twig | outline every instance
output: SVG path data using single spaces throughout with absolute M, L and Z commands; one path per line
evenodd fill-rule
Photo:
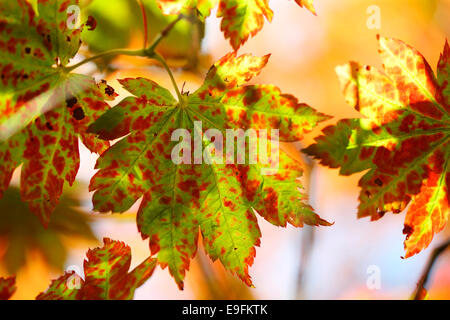
M 183 99 L 172 72 L 171 71 L 164 58 L 161 57 L 161 56 L 154 52 L 152 56 L 151 57 L 160 62 L 163 66 L 169 75 L 170 78 L 177 95 L 178 99 L 180 103 L 184 100 Z
M 416 289 L 414 293 L 414 300 L 420 300 L 421 294 L 427 283 L 431 274 L 431 272 L 435 263 L 441 254 L 448 248 L 450 248 L 450 239 L 448 239 L 448 240 L 439 246 L 434 249 L 431 255 L 424 271 L 421 277 Z
M 310 226 L 305 226 L 302 230 L 301 237 L 301 247 L 299 257 L 299 263 L 297 271 L 297 279 L 295 291 L 295 299 L 304 299 L 304 292 L 305 276 L 314 244 L 315 240 L 315 228 Z M 314 170 L 314 162 L 305 156 L 302 155 L 304 166 L 304 173 L 303 173 L 305 189 L 306 192 L 310 198 L 309 202 L 311 202 L 311 187 L 312 183 L 311 178 L 312 171 Z
M 175 26 L 179 21 L 185 18 L 184 15 L 180 14 L 177 18 L 168 25 L 167 26 L 167 27 L 163 29 L 155 39 L 152 44 L 147 50 L 150 52 L 154 52 L 155 49 L 159 44 L 170 32 Z
M 146 48 L 147 48 L 148 34 L 148 24 L 146 11 L 143 3 L 142 0 L 138 0 L 139 5 L 141 9 L 143 21 L 144 34 L 144 38 L 143 47 Z
M 87 58 L 80 62 L 74 65 L 63 68 L 67 73 L 91 61 L 109 56 L 119 55 L 136 56 L 151 58 L 154 58 L 155 50 L 158 45 L 164 37 L 166 37 L 176 24 L 178 22 L 185 16 L 179 14 L 178 18 L 171 23 L 163 30 L 160 33 L 149 47 L 147 48 L 137 50 L 121 49 L 116 49 L 104 52 L 94 56 Z
M 115 50 L 106 51 L 94 56 L 87 58 L 76 64 L 68 67 L 64 67 L 66 72 L 70 72 L 79 67 L 85 64 L 94 60 L 110 56 L 121 55 L 134 56 L 138 56 L 145 57 L 146 55 L 146 50 L 144 49 L 137 50 L 119 49 L 113 49 Z

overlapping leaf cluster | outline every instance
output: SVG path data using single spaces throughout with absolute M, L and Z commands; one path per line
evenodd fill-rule
M 144 238 L 149 238 L 152 254 L 159 252 L 158 261 L 163 267 L 167 266 L 181 289 L 185 272 L 189 267 L 190 259 L 196 254 L 199 229 L 202 235 L 205 248 L 213 260 L 220 259 L 226 268 L 237 274 L 246 284 L 252 285 L 247 266 L 252 265 L 255 254 L 254 246 L 259 244 L 261 234 L 256 219 L 255 211 L 274 225 L 285 226 L 289 223 L 295 226 L 312 225 L 329 225 L 326 221 L 320 219 L 304 201 L 305 196 L 299 191 L 300 184 L 297 179 L 302 173 L 301 165 L 282 152 L 277 174 L 265 176 L 261 173 L 263 168 L 262 164 L 225 164 L 205 152 L 201 163 L 191 147 L 191 142 L 184 137 L 189 160 L 176 165 L 172 155 L 180 141 L 173 141 L 172 136 L 177 129 L 185 129 L 192 137 L 196 134 L 201 136 L 203 148 L 211 147 L 212 140 L 202 132 L 212 129 L 226 137 L 226 129 L 279 129 L 280 141 L 298 141 L 318 123 L 329 118 L 296 100 L 293 96 L 282 94 L 277 87 L 269 85 L 243 85 L 253 77 L 259 74 L 269 57 L 238 56 L 231 52 L 217 62 L 209 71 L 202 86 L 191 95 L 183 95 L 180 102 L 174 99 L 168 90 L 147 79 L 124 79 L 119 82 L 134 96 L 125 99 L 98 119 L 90 128 L 90 132 L 96 132 L 100 138 L 113 139 L 128 135 L 101 155 L 96 166 L 99 170 L 91 181 L 90 190 L 95 192 L 93 198 L 94 208 L 101 212 L 125 212 L 143 195 L 137 218 L 138 228 Z
M 336 68 L 347 102 L 363 115 L 363 119 L 347 119 L 339 121 L 337 125 L 328 127 L 323 131 L 324 135 L 317 138 L 317 143 L 304 150 L 309 154 L 321 160 L 322 164 L 335 168 L 340 167 L 340 173 L 346 175 L 368 170 L 359 183 L 361 188 L 358 217 L 369 217 L 373 220 L 379 219 L 387 212 L 399 213 L 409 205 L 404 228 L 406 257 L 410 257 L 428 246 L 434 235 L 443 229 L 447 222 L 449 211 L 449 198 L 448 187 L 450 180 L 450 167 L 449 163 L 450 149 L 450 48 L 447 41 L 439 62 L 436 76 L 425 59 L 418 51 L 399 40 L 379 38 L 380 48 L 379 52 L 383 61 L 383 71 L 353 62 Z
M 144 239 L 148 238 L 151 252 L 157 259 L 149 258 L 130 273 L 131 249 L 123 243 L 104 238 L 104 247 L 89 251 L 84 266 L 85 278 L 71 271 L 56 280 L 37 299 L 132 299 L 135 289 L 150 277 L 157 263 L 168 269 L 181 289 L 191 260 L 196 254 L 200 234 L 207 254 L 214 260 L 219 259 L 225 267 L 251 286 L 249 273 L 261 235 L 257 220 L 257 214 L 276 226 L 330 225 L 315 213 L 307 203 L 298 179 L 302 174 L 302 166 L 281 149 L 277 163 L 241 163 L 231 155 L 233 162 L 226 162 L 230 151 L 216 140 L 219 136 L 228 137 L 226 129 L 241 130 L 237 138 L 247 129 L 277 129 L 282 142 L 299 141 L 319 123 L 329 118 L 272 85 L 247 85 L 248 81 L 260 73 L 269 58 L 229 53 L 211 67 L 202 86 L 192 94 L 181 92 L 176 100 L 169 91 L 147 78 L 124 79 L 119 82 L 131 95 L 110 110 L 105 101 L 115 98 L 114 90 L 104 82 L 96 83 L 92 77 L 69 73 L 68 63 L 79 51 L 82 27 L 72 27 L 70 23 L 74 18 L 68 7 L 79 4 L 77 0 L 37 0 L 35 9 L 25 0 L 0 2 L 0 197 L 8 187 L 14 170 L 21 165 L 21 197 L 46 227 L 66 184 L 73 184 L 79 165 L 78 139 L 93 152 L 101 154 L 96 166 L 99 170 L 90 182 L 95 211 L 123 213 L 142 197 L 137 217 L 139 231 Z M 362 114 L 363 118 L 342 120 L 327 128 L 305 152 L 346 175 L 366 171 L 360 182 L 361 190 L 358 216 L 379 219 L 387 212 L 399 213 L 409 206 L 404 226 L 406 257 L 412 256 L 428 246 L 435 234 L 444 228 L 448 220 L 450 132 L 450 48 L 447 42 L 440 58 L 436 75 L 421 54 L 399 40 L 380 38 L 380 53 L 384 64 L 382 70 L 352 62 L 336 69 L 347 101 Z M 222 30 L 235 51 L 263 27 L 265 20 L 271 21 L 273 13 L 267 0 L 156 0 L 165 15 L 197 11 L 201 19 L 206 18 L 217 4 Z M 14 278 L 0 279 L 0 299 L 9 299 L 15 290 Z M 311 0 L 296 0 L 297 4 L 315 13 Z M 263 136 L 256 135 L 260 153 Z M 123 138 L 110 148 L 108 141 Z M 173 161 L 182 152 L 184 162 Z M 200 136 L 200 147 L 193 139 Z M 90 29 L 96 25 L 90 19 Z
M 189 10 L 197 10 L 199 17 L 203 19 L 210 15 L 211 10 L 219 1 L 217 16 L 222 18 L 221 27 L 225 37 L 229 40 L 234 50 L 238 49 L 251 37 L 257 34 L 263 27 L 265 20 L 271 21 L 273 17 L 273 12 L 269 5 L 269 0 L 175 0 L 157 0 L 159 6 L 165 14 L 179 14 Z M 315 14 L 315 10 L 313 6 L 313 0 L 295 0 L 298 5 L 306 8 Z

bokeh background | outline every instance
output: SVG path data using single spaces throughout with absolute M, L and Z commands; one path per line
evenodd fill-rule
M 377 222 L 356 218 L 359 175 L 340 177 L 337 171 L 318 166 L 297 152 L 298 160 L 304 162 L 306 170 L 305 184 L 309 190 L 311 204 L 322 217 L 335 222 L 332 227 L 310 228 L 277 228 L 259 218 L 262 238 L 251 273 L 256 288 L 248 288 L 224 270 L 219 263 L 212 263 L 200 249 L 188 272 L 184 291 L 179 291 L 167 270 L 157 269 L 151 279 L 136 291 L 135 299 L 409 299 L 432 249 L 450 235 L 449 227 L 434 239 L 430 248 L 409 259 L 402 259 L 404 237 L 402 233 L 404 214 L 388 214 Z M 450 0 L 314 0 L 318 16 L 298 7 L 293 0 L 271 0 L 270 4 L 275 14 L 272 23 L 266 23 L 262 31 L 243 46 L 238 52 L 259 55 L 272 54 L 269 64 L 254 82 L 276 84 L 283 92 L 290 93 L 319 110 L 336 117 L 325 124 L 331 124 L 342 118 L 359 116 L 345 102 L 333 69 L 351 60 L 382 67 L 377 52 L 376 34 L 399 38 L 418 49 L 434 68 L 450 31 Z M 65 269 L 81 271 L 86 250 L 99 245 L 103 236 L 123 241 L 132 247 L 134 266 L 149 255 L 148 242 L 142 240 L 137 230 L 135 220 L 137 205 L 123 215 L 99 215 L 92 211 L 91 196 L 86 189 L 97 157 L 81 146 L 81 165 L 76 185 L 67 191 L 52 219 L 49 229 L 45 231 L 20 200 L 18 185 L 20 170 L 15 171 L 12 186 L 0 202 L 0 275 L 17 273 L 17 291 L 13 299 L 32 299 Z M 187 91 L 195 91 L 211 64 L 232 49 L 220 31 L 220 22 L 214 10 L 204 26 L 181 22 L 160 49 L 174 68 L 177 81 Z M 98 23 L 97 29 L 85 38 L 87 46 L 83 47 L 77 60 L 92 52 L 123 47 L 140 48 L 143 36 L 141 13 L 135 0 L 84 0 L 84 14 L 94 15 Z M 167 75 L 150 61 L 142 58 L 117 57 L 84 66 L 79 71 L 93 75 L 98 79 L 106 78 L 120 95 L 111 105 L 115 104 L 126 95 L 117 83 L 118 78 L 143 76 L 148 77 L 171 89 Z M 429 287 L 430 298 L 450 299 L 450 254 L 445 254 L 436 264 Z M 160 16 L 153 0 L 144 1 L 149 19 L 149 40 L 172 19 Z M 369 29 L 367 22 L 373 12 L 367 9 L 377 5 L 381 15 L 380 29 Z M 298 149 L 310 144 L 322 126 L 294 146 Z M 380 275 L 380 288 L 368 285 L 375 269 Z

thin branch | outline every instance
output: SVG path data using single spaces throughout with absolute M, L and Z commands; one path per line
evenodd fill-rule
M 172 72 L 170 68 L 164 58 L 157 54 L 158 53 L 153 53 L 152 58 L 153 58 L 161 63 L 169 75 L 172 83 L 177 95 L 179 102 L 181 103 L 183 100 L 182 96 L 176 82 Z
M 144 4 L 143 4 L 142 0 L 138 0 L 139 5 L 141 9 L 143 21 L 144 37 L 143 47 L 146 48 L 147 48 L 148 34 L 148 25 L 147 16 Z
M 106 51 L 94 56 L 87 58 L 76 64 L 68 67 L 65 67 L 65 71 L 68 72 L 72 71 L 77 68 L 87 63 L 97 59 L 104 58 L 110 56 L 122 55 L 133 56 L 140 56 L 144 57 L 147 55 L 145 49 L 136 50 L 122 49 L 113 49 L 115 50 Z
M 159 34 L 151 45 L 147 48 L 137 50 L 123 49 L 116 49 L 104 52 L 94 56 L 87 58 L 80 62 L 74 65 L 63 68 L 67 72 L 73 71 L 75 69 L 87 63 L 97 59 L 106 57 L 118 55 L 137 56 L 151 58 L 155 58 L 154 54 L 156 48 L 163 38 L 167 36 L 177 23 L 185 16 L 179 14 L 178 18 L 171 23 L 163 30 Z
M 433 252 L 430 257 L 425 269 L 421 277 L 416 289 L 414 293 L 414 300 L 420 300 L 421 294 L 427 283 L 431 274 L 431 272 L 435 263 L 441 254 L 448 248 L 450 248 L 450 239 L 448 239 L 448 240 L 433 250 Z
M 298 264 L 297 275 L 297 279 L 295 291 L 295 299 L 304 299 L 305 289 L 304 291 L 305 279 L 305 275 L 307 271 L 314 245 L 315 239 L 315 228 L 311 226 L 306 226 L 302 229 L 301 238 L 299 260 Z M 312 181 L 311 176 L 314 169 L 315 163 L 307 157 L 302 154 L 302 158 L 304 166 L 303 178 L 304 188 L 309 197 L 309 203 L 311 203 L 312 195 Z
M 147 50 L 150 52 L 154 52 L 154 51 L 159 44 L 170 32 L 175 26 L 178 22 L 184 18 L 184 15 L 180 14 L 177 18 L 168 25 L 167 26 L 167 27 L 163 29 L 155 39 L 152 44 Z

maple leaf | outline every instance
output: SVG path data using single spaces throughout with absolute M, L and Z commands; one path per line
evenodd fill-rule
M 230 1 L 221 1 L 219 5 L 217 16 L 223 18 L 221 24 L 221 30 L 223 31 L 225 38 L 229 39 L 234 50 L 238 50 L 240 46 L 246 42 L 250 36 L 253 37 L 263 28 L 265 18 L 270 22 L 273 17 L 273 12 L 270 8 L 267 0 L 254 0 L 250 1 L 232 0 Z
M 0 300 L 9 300 L 12 296 L 16 290 L 15 281 L 16 281 L 15 276 L 6 278 L 0 277 Z
M 36 300 L 128 300 L 133 299 L 134 293 L 137 288 L 144 284 L 147 279 L 150 278 L 156 266 L 156 259 L 147 259 L 130 272 L 129 271 L 131 263 L 131 248 L 122 242 L 104 238 L 104 247 L 92 249 L 87 252 L 87 260 L 84 261 L 84 279 L 74 271 L 67 272 L 57 279 L 52 281 L 48 289 L 37 296 Z
M 21 163 L 21 192 L 22 200 L 28 203 L 31 211 L 39 217 L 43 225 L 47 226 L 52 212 L 55 208 L 62 193 L 65 181 L 72 186 L 79 167 L 78 137 L 92 152 L 101 153 L 109 146 L 108 142 L 97 139 L 94 135 L 86 132 L 87 126 L 109 108 L 105 101 L 115 96 L 113 90 L 104 82 L 97 85 L 91 77 L 75 74 L 69 74 L 64 82 L 64 86 L 57 88 L 53 96 L 49 101 L 54 107 L 7 140 L 0 143 L 0 197 L 8 186 L 14 171 Z M 61 102 L 58 97 L 66 97 Z
M 63 68 L 76 53 L 80 45 L 80 35 L 82 28 L 72 28 L 68 23 L 76 18 L 68 9 L 72 6 L 78 4 L 78 0 L 37 0 L 38 16 L 27 0 L 3 1 L 0 5 L 0 148 L 0 197 L 8 186 L 15 168 L 23 164 L 21 175 L 21 188 L 22 200 L 28 202 L 31 211 L 40 218 L 44 226 L 48 225 L 50 214 L 54 209 L 62 192 L 64 182 L 73 183 L 79 166 L 78 136 L 91 151 L 100 153 L 108 147 L 108 143 L 98 140 L 92 135 L 85 132 L 87 126 L 109 107 L 104 101 L 114 97 L 114 93 L 103 82 L 99 88 L 91 77 L 69 73 Z
M 161 10 L 163 14 L 168 15 L 175 15 L 191 10 L 196 10 L 199 19 L 203 20 L 210 15 L 212 7 L 213 9 L 219 0 L 156 0 L 157 4 Z
M 95 192 L 93 197 L 94 209 L 101 212 L 123 212 L 129 209 L 139 198 L 143 197 L 137 216 L 137 224 L 143 238 L 150 238 L 150 247 L 152 254 L 158 253 L 158 260 L 162 267 L 167 267 L 181 289 L 191 258 L 196 254 L 199 228 L 202 234 L 206 251 L 213 260 L 219 259 L 225 267 L 238 275 L 246 284 L 252 285 L 247 266 L 252 265 L 255 254 L 255 245 L 259 245 L 260 233 L 254 210 L 274 225 L 284 226 L 289 223 L 295 226 L 312 225 L 330 225 L 325 221 L 319 218 L 304 201 L 305 197 L 299 190 L 300 184 L 297 178 L 303 173 L 300 164 L 285 154 L 280 154 L 280 167 L 277 173 L 271 176 L 261 175 L 262 165 L 222 164 L 210 155 L 205 156 L 206 161 L 198 164 L 199 156 L 194 156 L 194 163 L 187 161 L 176 164 L 171 156 L 179 142 L 170 139 L 176 129 L 185 129 L 192 133 L 202 136 L 201 144 L 207 148 L 213 142 L 202 134 L 201 122 L 204 130 L 212 129 L 225 135 L 226 129 L 279 129 L 280 141 L 298 141 L 319 122 L 329 118 L 304 104 L 300 104 L 293 96 L 282 94 L 277 87 L 269 85 L 242 85 L 258 74 L 267 63 L 269 56 L 259 57 L 230 53 L 217 62 L 209 71 L 202 86 L 193 95 L 182 95 L 182 101 L 176 101 L 169 91 L 150 80 L 141 78 L 119 80 L 124 88 L 135 96 L 126 98 L 99 118 L 89 129 L 104 139 L 114 139 L 128 135 L 108 149 L 97 161 L 96 168 L 100 169 L 91 180 L 90 190 Z
M 384 65 L 383 70 L 361 65 L 355 62 L 336 68 L 347 102 L 363 115 L 363 119 L 347 119 L 339 121 L 337 125 L 325 128 L 322 136 L 315 139 L 317 143 L 307 148 L 305 152 L 321 160 L 322 164 L 335 168 L 340 167 L 340 174 L 347 175 L 368 170 L 359 182 L 361 188 L 358 217 L 369 217 L 373 220 L 379 219 L 387 212 L 400 213 L 410 204 L 405 220 L 405 257 L 410 257 L 428 246 L 434 235 L 443 229 L 447 222 L 449 210 L 448 184 L 450 177 L 449 156 L 450 152 L 449 91 L 449 76 L 450 48 L 447 41 L 440 59 L 436 77 L 426 60 L 418 51 L 399 40 L 379 37 L 380 53 Z
M 304 7 L 310 11 L 314 14 L 316 15 L 316 12 L 313 4 L 313 0 L 295 0 L 297 4 L 301 7 Z
M 68 10 L 71 6 L 78 5 L 78 0 L 37 0 L 38 15 L 26 0 L 18 0 L 16 1 L 1 1 L 0 7 L 0 139 L 5 140 L 37 117 L 50 109 L 65 98 L 54 94 L 67 85 L 67 78 L 62 69 L 77 52 L 80 46 L 80 36 L 83 26 L 78 28 L 72 27 L 69 23 L 76 20 L 75 13 Z
M 234 50 L 238 50 L 249 38 L 257 34 L 262 28 L 266 19 L 270 22 L 273 17 L 273 12 L 269 6 L 269 0 L 220 0 L 218 9 L 217 16 L 222 18 L 221 29 L 223 31 L 225 38 L 229 39 Z M 209 15 L 212 7 L 216 4 L 217 0 L 156 0 L 164 14 L 178 14 L 186 10 L 196 8 L 201 12 L 201 16 L 205 17 Z M 316 14 L 313 5 L 313 0 L 295 0 L 299 6 L 304 7 Z

